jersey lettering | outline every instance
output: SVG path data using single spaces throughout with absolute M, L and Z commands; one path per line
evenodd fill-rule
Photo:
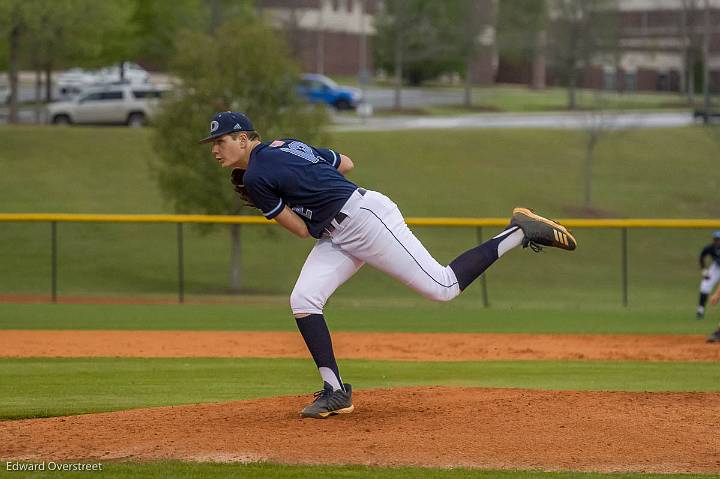
M 307 209 L 301 206 L 296 206 L 298 207 L 293 207 L 290 209 L 299 215 L 307 218 L 308 219 L 312 219 L 312 214 L 313 214 L 312 210 Z
M 315 156 L 312 149 L 307 145 L 301 142 L 297 141 L 293 141 L 285 148 L 280 148 L 280 150 L 294 155 L 302 158 L 314 164 L 318 163 L 322 159 Z

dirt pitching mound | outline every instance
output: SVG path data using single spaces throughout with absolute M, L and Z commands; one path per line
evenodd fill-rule
M 333 339 L 336 356 L 343 359 L 407 360 L 418 361 L 539 360 L 565 359 L 580 360 L 694 361 L 720 361 L 720 347 L 716 344 L 707 344 L 702 336 L 638 335 L 593 335 L 429 333 L 398 333 L 334 332 Z M 4 330 L 0 336 L 0 357 L 249 357 L 308 358 L 309 354 L 300 334 L 296 332 L 150 331 L 40 331 Z
M 356 412 L 324 420 L 300 419 L 298 413 L 309 397 L 287 397 L 217 404 L 157 408 L 56 418 L 0 422 L 0 458 L 18 460 L 146 460 L 175 459 L 195 461 L 267 461 L 295 464 L 350 464 L 454 467 L 461 466 L 495 469 L 516 469 L 719 473 L 720 469 L 720 438 L 716 426 L 720 411 L 720 393 L 657 393 L 536 391 L 532 390 L 433 387 L 359 391 L 355 393 Z

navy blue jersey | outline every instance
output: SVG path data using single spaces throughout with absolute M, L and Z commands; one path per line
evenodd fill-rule
M 718 246 L 714 243 L 708 245 L 701 251 L 700 258 L 701 267 L 703 262 L 703 261 L 706 256 L 710 256 L 714 262 L 720 265 L 720 246 Z
M 304 220 L 312 237 L 320 238 L 324 229 L 338 212 L 357 187 L 336 170 L 340 163 L 340 155 L 333 150 L 312 147 L 298 140 L 286 139 L 261 144 L 253 149 L 250 156 L 247 170 L 244 176 L 244 184 L 251 199 L 267 219 L 274 219 L 287 205 Z

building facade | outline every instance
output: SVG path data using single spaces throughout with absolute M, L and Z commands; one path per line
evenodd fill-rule
M 300 64 L 303 71 L 333 75 L 356 75 L 369 74 L 373 69 L 372 65 L 371 44 L 374 33 L 373 18 L 380 9 L 380 0 L 258 0 L 255 5 L 268 18 L 273 25 L 284 31 L 293 55 Z
M 664 91 L 702 91 L 702 73 L 706 55 L 710 75 L 709 87 L 717 92 L 720 78 L 720 0 L 623 0 L 619 2 L 620 16 L 620 58 L 616 65 L 605 64 L 600 68 L 596 66 L 595 73 L 591 80 L 592 86 L 617 87 L 621 89 L 629 89 Z
M 611 59 L 598 57 L 581 72 L 577 82 L 580 87 L 625 91 L 666 91 L 701 92 L 703 64 L 707 55 L 710 74 L 709 84 L 712 91 L 720 91 L 720 0 L 706 0 L 693 0 L 616 0 L 619 53 Z M 367 77 L 375 73 L 372 62 L 373 18 L 383 12 L 383 0 L 256 0 L 257 7 L 277 27 L 285 33 L 292 52 L 304 71 L 335 75 Z M 551 61 L 551 52 L 538 52 L 535 57 L 524 62 L 511 62 L 499 56 L 496 47 L 496 13 L 506 0 L 478 0 L 480 13 L 487 24 L 480 38 L 481 48 L 471 70 L 472 83 L 478 85 L 501 83 L 527 84 L 541 89 L 547 85 L 560 85 L 563 81 Z M 546 0 L 551 9 L 554 2 L 565 0 Z M 546 41 L 541 35 L 538 41 Z
M 304 71 L 333 75 L 356 76 L 371 75 L 375 73 L 372 61 L 372 45 L 374 34 L 374 16 L 383 14 L 383 0 L 257 0 L 256 6 L 270 21 L 273 25 L 285 32 L 292 52 Z M 497 59 L 494 48 L 495 36 L 493 21 L 494 8 L 497 0 L 477 0 L 480 14 L 487 22 L 480 39 L 481 48 L 471 70 L 473 82 L 477 84 L 490 84 L 494 82 Z

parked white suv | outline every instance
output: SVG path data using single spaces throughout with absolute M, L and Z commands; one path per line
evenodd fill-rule
M 169 87 L 154 85 L 113 84 L 87 88 L 72 100 L 50 103 L 47 107 L 47 118 L 50 123 L 59 125 L 76 124 L 125 124 L 132 127 L 137 127 L 145 125 L 151 120 L 157 109 L 162 96 L 169 91 Z

